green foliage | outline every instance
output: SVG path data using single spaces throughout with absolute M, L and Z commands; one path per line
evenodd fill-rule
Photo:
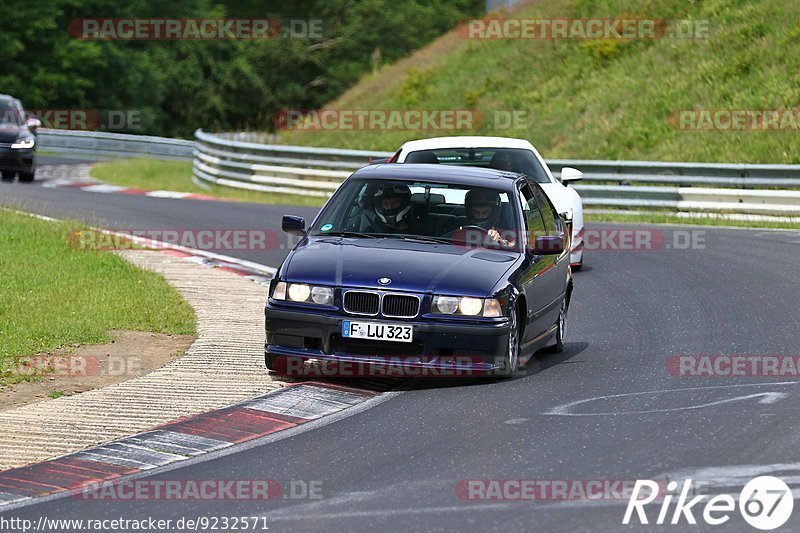
M 252 0 L 134 0 L 125 4 L 109 0 L 49 0 L 45 2 L 5 0 L 0 25 L 0 53 L 5 63 L 0 71 L 0 92 L 15 95 L 30 109 L 119 109 L 139 111 L 146 119 L 142 133 L 190 137 L 195 129 L 270 129 L 273 115 L 283 109 L 315 109 L 343 92 L 363 75 L 387 62 L 394 62 L 452 28 L 458 20 L 480 14 L 483 2 L 476 0 L 414 0 L 399 2 L 388 0 L 306 0 L 295 2 Z M 275 18 L 283 20 L 322 20 L 323 38 L 280 38 L 250 41 L 158 41 L 82 40 L 71 36 L 67 29 L 76 18 Z
M 413 107 L 432 110 L 471 108 L 490 118 L 497 112 L 520 112 L 526 116 L 526 128 L 498 128 L 492 120 L 453 132 L 459 135 L 495 135 L 527 138 L 548 158 L 708 161 L 800 164 L 800 129 L 758 131 L 681 127 L 675 119 L 681 111 L 792 110 L 800 106 L 800 24 L 795 0 L 708 0 L 687 2 L 683 0 L 546 0 L 530 3 L 518 17 L 545 19 L 579 19 L 600 18 L 653 19 L 665 21 L 665 30 L 687 26 L 693 32 L 641 40 L 586 40 L 466 39 L 451 35 L 443 39 L 447 46 L 427 48 L 407 61 L 419 72 L 431 73 Z M 403 109 L 409 107 L 409 86 L 420 87 L 421 83 L 410 84 L 404 74 L 404 64 L 383 69 L 340 97 L 330 107 L 349 109 Z M 437 135 L 430 130 L 371 130 L 290 132 L 283 136 L 288 143 L 392 151 L 405 141 Z
M 623 41 L 616 39 L 600 39 L 596 40 L 588 40 L 583 43 L 583 47 L 593 59 L 596 65 L 600 65 L 612 59 L 618 55 L 623 45 Z
M 409 70 L 405 79 L 401 85 L 402 100 L 407 106 L 412 106 L 417 104 L 428 96 L 429 88 L 428 86 L 432 77 L 432 72 L 421 72 L 413 68 Z

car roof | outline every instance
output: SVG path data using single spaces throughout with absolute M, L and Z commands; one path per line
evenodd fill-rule
M 530 142 L 524 139 L 503 137 L 485 136 L 450 136 L 446 137 L 441 137 L 422 139 L 407 142 L 400 147 L 406 151 L 413 151 L 433 149 L 460 148 L 515 148 L 533 150 L 534 148 Z
M 484 187 L 505 190 L 511 190 L 516 179 L 526 177 L 521 174 L 493 169 L 478 167 L 455 166 L 438 164 L 379 164 L 365 167 L 358 170 L 350 177 L 356 179 L 433 181 L 442 183 L 462 185 L 473 187 Z

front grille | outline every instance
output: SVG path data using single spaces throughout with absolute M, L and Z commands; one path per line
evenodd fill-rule
M 378 294 L 374 293 L 358 291 L 347 291 L 344 296 L 344 310 L 350 313 L 369 315 L 375 315 L 378 313 L 380 298 Z
M 377 357 L 384 356 L 398 357 L 403 356 L 421 356 L 423 353 L 423 347 L 421 341 L 417 341 L 410 343 L 397 343 L 374 340 L 344 338 L 339 335 L 333 334 L 330 340 L 330 350 L 332 354 L 341 353 L 357 355 L 373 356 Z
M 403 317 L 407 318 L 414 317 L 418 314 L 420 301 L 418 297 L 413 296 L 392 294 L 388 294 L 383 297 L 382 311 L 385 316 L 396 317 Z

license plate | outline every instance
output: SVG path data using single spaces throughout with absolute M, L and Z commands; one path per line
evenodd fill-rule
M 413 329 L 411 325 L 374 322 L 343 321 L 342 326 L 342 337 L 363 339 L 378 340 L 397 342 L 412 342 L 413 333 Z

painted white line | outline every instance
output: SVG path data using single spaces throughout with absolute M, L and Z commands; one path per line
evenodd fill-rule
M 626 393 L 594 397 L 562 404 L 545 411 L 543 415 L 558 416 L 609 416 L 666 412 L 696 409 L 759 397 L 763 398 L 757 403 L 766 404 L 771 404 L 789 395 L 779 392 L 758 393 L 690 406 L 671 408 L 635 411 L 625 410 L 614 412 L 586 413 L 571 413 L 572 408 L 582 404 L 616 398 L 631 397 L 646 395 L 653 395 L 678 392 L 708 390 L 762 386 L 799 385 L 799 381 L 785 382 L 745 384 L 672 389 Z
M 0 492 L 0 504 L 10 504 L 12 503 L 30 499 L 30 497 Z
M 117 458 L 134 461 L 148 465 L 152 467 L 159 466 L 183 459 L 185 456 L 178 455 L 161 451 L 157 451 L 127 443 L 117 441 L 109 444 L 88 449 L 87 452 L 102 455 L 111 455 Z
M 138 435 L 122 439 L 116 442 L 124 444 L 129 444 L 136 445 L 143 448 L 187 456 L 192 456 L 205 453 L 211 450 L 218 449 L 232 445 L 232 443 L 193 435 L 163 430 L 158 430 L 153 432 Z
M 194 193 L 177 192 L 175 191 L 159 190 L 155 190 L 144 193 L 145 196 L 163 198 L 182 199 Z
M 126 190 L 129 188 L 127 187 L 119 186 L 107 184 L 99 184 L 95 185 L 90 185 L 79 188 L 84 191 L 99 193 L 114 193 Z
M 271 278 L 278 269 L 258 263 L 216 253 L 186 247 L 155 240 L 127 234 L 123 232 L 118 232 L 96 228 L 90 228 L 105 234 L 125 237 L 139 244 L 154 248 L 175 250 L 183 252 L 191 255 L 200 256 L 237 266 Z M 1 209 L 21 215 L 28 216 L 38 219 L 53 222 L 64 222 L 62 220 L 46 216 L 17 210 L 4 207 L 0 207 Z

